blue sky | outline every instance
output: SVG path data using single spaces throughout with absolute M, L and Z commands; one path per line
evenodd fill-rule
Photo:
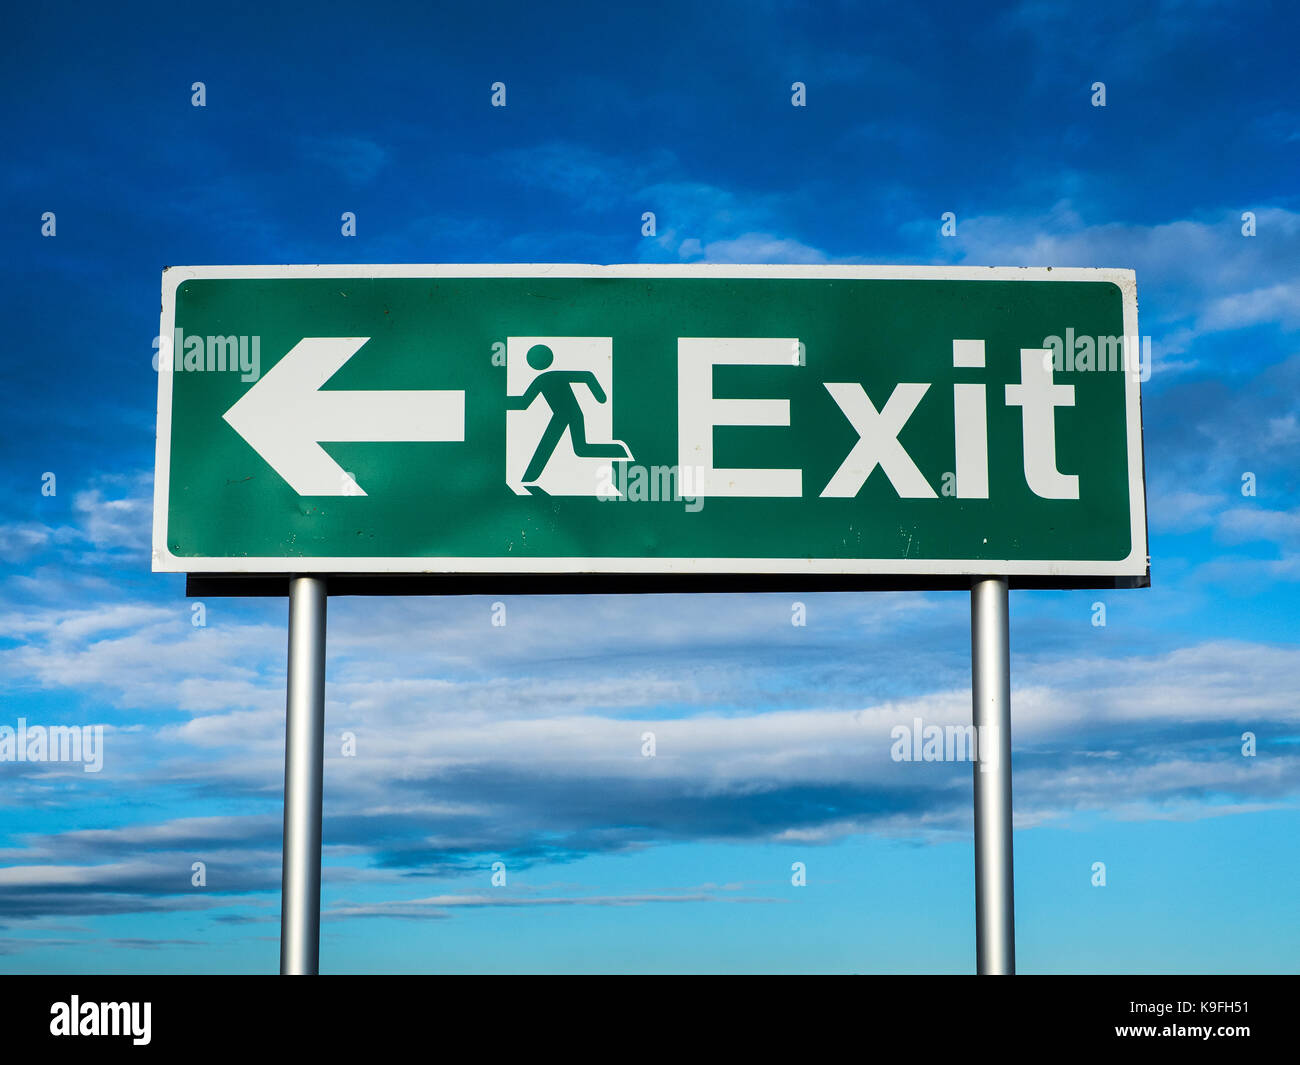
M 10 331 L 0 396 L 0 723 L 104 725 L 104 766 L 0 763 L 0 971 L 274 971 L 277 963 L 285 602 L 211 598 L 198 628 L 180 578 L 148 572 L 160 271 L 168 264 L 367 262 L 750 262 L 1104 266 L 1136 269 L 1142 332 L 1153 337 L 1154 371 L 1143 389 L 1153 587 L 1125 592 L 1015 592 L 1012 599 L 1018 954 L 1021 971 L 1295 971 L 1300 773 L 1300 82 L 1293 54 L 1297 15 L 1285 4 L 1160 3 L 882 5 L 745 3 L 630 5 L 314 5 L 310 14 L 253 4 L 24 8 L 9 15 L 0 79 L 2 302 Z M 974 952 L 969 764 L 894 764 L 887 753 L 893 723 L 969 720 L 969 608 L 963 594 L 807 595 L 808 626 L 792 627 L 790 595 L 507 598 L 508 626 L 492 628 L 490 598 L 331 600 L 322 962 L 324 971 L 971 971 Z M 807 107 L 791 107 L 792 82 L 807 83 Z M 341 212 L 356 212 L 357 236 L 340 235 Z M 506 83 L 507 107 L 489 106 L 494 81 Z M 640 757 L 645 730 L 656 732 L 657 757 Z M 342 757 L 341 732 L 357 734 L 357 756 Z M 206 862 L 207 886 L 191 886 L 192 862 Z M 656 236 L 641 236 L 642 212 L 656 212 Z M 1242 756 L 1242 732 L 1257 734 L 1257 756 Z M 956 213 L 956 236 L 939 235 L 944 211 Z

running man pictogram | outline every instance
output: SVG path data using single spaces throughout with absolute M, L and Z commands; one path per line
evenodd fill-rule
M 554 361 L 554 353 L 546 344 L 536 344 L 527 351 L 526 361 L 538 374 L 521 396 L 506 396 L 506 410 L 526 410 L 539 395 L 544 398 L 551 412 L 551 418 L 521 479 L 522 484 L 533 494 L 546 494 L 536 483 L 566 431 L 570 433 L 571 445 L 575 456 L 586 458 L 611 458 L 629 460 L 633 457 L 625 444 L 618 440 L 608 443 L 591 443 L 587 441 L 584 415 L 575 393 L 576 385 L 585 384 L 599 403 L 606 403 L 608 398 L 594 373 L 588 370 L 548 370 Z

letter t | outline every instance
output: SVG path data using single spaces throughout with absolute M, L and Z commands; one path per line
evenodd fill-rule
M 1074 474 L 1061 474 L 1057 468 L 1055 426 L 1055 407 L 1075 405 L 1074 386 L 1053 383 L 1053 368 L 1050 351 L 1043 349 L 1020 349 L 1021 384 L 1005 386 L 1006 405 L 1022 407 L 1024 470 L 1027 483 L 1032 492 L 1043 498 L 1079 499 L 1079 477 Z

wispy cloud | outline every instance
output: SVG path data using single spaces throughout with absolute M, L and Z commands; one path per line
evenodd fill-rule
M 369 137 L 338 134 L 307 135 L 300 138 L 303 153 L 309 162 L 315 166 L 324 168 L 348 182 L 355 184 L 366 184 L 373 180 L 386 165 L 390 157 L 389 150 Z

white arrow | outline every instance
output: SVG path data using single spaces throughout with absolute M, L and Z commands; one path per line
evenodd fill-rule
M 427 442 L 464 440 L 464 392 L 455 390 L 423 391 L 319 391 L 324 384 L 371 338 L 365 337 L 308 337 L 301 340 L 224 414 L 224 419 L 298 494 L 306 496 L 343 496 L 367 494 L 320 446 L 320 442 Z

